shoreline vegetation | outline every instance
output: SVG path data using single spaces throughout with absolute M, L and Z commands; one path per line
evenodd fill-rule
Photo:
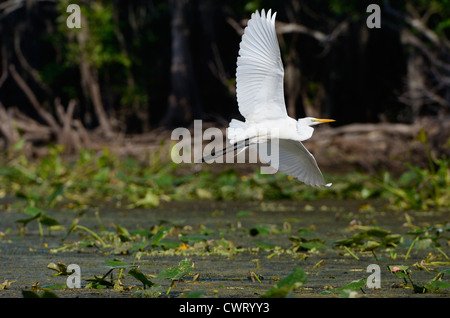
M 154 149 L 146 152 L 140 151 L 140 157 L 127 154 L 123 155 L 121 151 L 127 151 L 126 144 L 123 150 L 104 146 L 100 149 L 81 149 L 75 153 L 67 154 L 62 145 L 51 145 L 46 147 L 46 154 L 38 158 L 31 158 L 26 152 L 27 143 L 22 139 L 11 147 L 0 164 L 0 176 L 1 196 L 14 196 L 26 206 L 53 207 L 58 204 L 69 204 L 75 208 L 93 204 L 93 202 L 106 202 L 129 208 L 158 206 L 161 201 L 182 200 L 313 200 L 322 198 L 359 200 L 376 199 L 386 202 L 386 208 L 395 209 L 448 209 L 450 205 L 450 188 L 449 161 L 445 154 L 445 144 L 442 149 L 444 154 L 437 158 L 433 154 L 427 134 L 422 128 L 411 142 L 415 144 L 414 148 L 422 150 L 423 159 L 419 161 L 417 157 L 410 155 L 411 161 L 392 160 L 393 164 L 390 169 L 378 169 L 364 170 L 364 166 L 359 167 L 351 162 L 346 164 L 358 167 L 351 172 L 343 168 L 341 172 L 338 165 L 331 167 L 319 161 L 325 159 L 327 154 L 316 156 L 328 181 L 334 183 L 330 189 L 312 188 L 281 173 L 265 175 L 259 173 L 259 164 L 175 164 L 170 159 L 170 148 L 177 142 L 164 139 L 146 146 Z M 320 134 L 330 134 L 329 129 L 318 132 L 317 140 L 321 141 Z M 313 151 L 317 148 L 311 145 Z

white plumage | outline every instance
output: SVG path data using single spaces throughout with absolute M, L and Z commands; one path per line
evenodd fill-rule
M 275 30 L 275 22 L 276 12 L 271 18 L 271 10 L 268 11 L 267 17 L 263 9 L 261 17 L 258 12 L 252 14 L 244 33 L 240 45 L 239 56 L 237 60 L 237 70 L 236 74 L 237 84 L 237 96 L 240 113 L 250 122 L 258 122 L 269 119 L 282 119 L 286 117 L 287 113 L 285 105 L 283 83 L 284 72 L 277 38 Z
M 237 99 L 240 112 L 245 117 L 245 122 L 234 119 L 230 122 L 228 130 L 228 137 L 232 145 L 241 141 L 248 140 L 249 145 L 258 143 L 260 147 L 270 146 L 273 142 L 268 134 L 268 130 L 276 130 L 278 134 L 279 154 L 276 164 L 273 159 L 273 153 L 269 157 L 265 151 L 258 151 L 261 159 L 275 168 L 311 186 L 318 186 L 327 185 L 313 155 L 302 145 L 301 141 L 311 138 L 314 129 L 311 126 L 321 123 L 334 121 L 326 119 L 318 119 L 309 117 L 296 120 L 288 116 L 284 99 L 284 71 L 278 42 L 275 29 L 275 21 L 276 13 L 272 14 L 270 9 L 266 14 L 263 9 L 260 15 L 258 11 L 252 14 L 241 40 L 236 72 L 237 90 Z

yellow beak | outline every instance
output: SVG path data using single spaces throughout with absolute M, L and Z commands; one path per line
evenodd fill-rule
M 326 123 L 333 122 L 336 120 L 330 119 L 312 119 L 312 121 L 322 123 Z

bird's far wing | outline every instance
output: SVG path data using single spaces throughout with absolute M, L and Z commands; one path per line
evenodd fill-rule
M 260 15 L 257 11 L 253 13 L 244 32 L 240 46 L 236 75 L 237 87 L 237 98 L 240 112 L 249 122 L 259 122 L 263 120 L 277 119 L 286 117 L 287 113 L 284 98 L 283 81 L 284 73 L 279 46 L 275 30 L 275 20 L 276 12 L 271 16 L 271 10 L 268 11 L 266 17 L 264 9 Z
M 262 160 L 269 164 L 274 168 L 291 176 L 311 186 L 328 186 L 332 184 L 326 184 L 326 183 L 322 174 L 313 155 L 306 149 L 302 143 L 297 141 L 284 139 L 280 139 L 279 142 L 279 150 L 278 148 L 279 158 L 270 158 L 276 155 L 276 149 L 273 149 L 271 155 L 267 155 L 268 150 L 257 150 Z M 271 142 L 270 139 L 267 143 L 268 149 L 271 149 Z M 277 160 L 278 159 L 278 168 L 276 159 Z M 259 145 L 263 147 L 266 145 Z

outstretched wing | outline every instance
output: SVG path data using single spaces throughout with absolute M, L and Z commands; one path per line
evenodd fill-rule
M 240 113 L 250 122 L 259 122 L 265 120 L 284 118 L 287 114 L 284 98 L 283 81 L 284 73 L 279 46 L 275 30 L 275 20 L 276 12 L 271 16 L 271 10 L 267 11 L 267 17 L 263 9 L 260 16 L 258 11 L 253 13 L 244 32 L 240 45 L 239 56 L 237 60 L 237 70 L 236 74 L 237 88 L 237 97 Z
M 258 151 L 261 159 L 265 162 L 269 164 L 274 168 L 291 176 L 311 186 L 322 186 L 324 185 L 329 186 L 332 184 L 326 184 L 322 174 L 313 155 L 306 149 L 302 143 L 297 141 L 284 139 L 279 139 L 278 158 L 276 157 L 277 149 L 272 149 L 272 154 L 268 155 L 266 150 L 259 148 Z M 271 141 L 268 140 L 266 149 L 271 149 Z M 259 145 L 263 147 L 266 145 Z

